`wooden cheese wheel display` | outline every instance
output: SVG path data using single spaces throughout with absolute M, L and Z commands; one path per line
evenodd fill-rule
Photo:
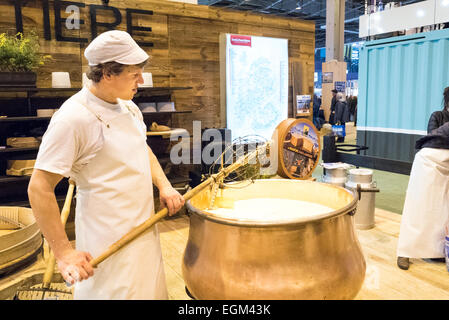
M 280 123 L 275 130 L 273 137 L 278 143 L 278 175 L 286 178 L 295 179 L 305 179 L 309 178 L 318 163 L 321 150 L 319 132 L 310 120 L 304 119 L 300 119 L 288 118 Z

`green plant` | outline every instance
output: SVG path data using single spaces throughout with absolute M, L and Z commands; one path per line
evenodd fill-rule
M 21 33 L 19 33 L 15 36 L 11 36 L 4 33 L 0 34 L 0 71 L 5 72 L 27 72 L 35 70 L 38 66 L 43 65 L 45 60 L 51 57 L 51 56 L 39 54 L 39 44 L 38 37 L 33 31 L 29 35 L 25 36 Z

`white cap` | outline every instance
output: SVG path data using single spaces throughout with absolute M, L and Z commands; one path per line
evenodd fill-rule
M 148 54 L 142 49 L 138 45 L 128 33 L 124 31 L 112 30 L 103 33 L 96 37 L 86 48 L 84 54 L 87 59 L 90 66 L 94 66 L 100 64 L 113 61 L 127 65 L 134 65 L 142 63 L 149 58 Z

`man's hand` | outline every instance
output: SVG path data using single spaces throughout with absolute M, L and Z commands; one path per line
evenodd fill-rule
M 63 255 L 57 260 L 58 268 L 65 281 L 73 285 L 76 282 L 80 281 L 85 280 L 92 276 L 94 273 L 93 269 L 89 262 L 93 258 L 89 253 L 76 250 L 72 249 L 63 253 Z
M 185 202 L 185 201 L 181 194 L 172 187 L 168 186 L 158 191 L 160 192 L 160 202 L 162 207 L 166 207 L 169 211 L 169 215 L 173 215 L 182 208 Z

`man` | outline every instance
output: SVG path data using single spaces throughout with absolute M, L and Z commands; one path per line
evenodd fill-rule
M 336 96 L 338 91 L 335 89 L 334 89 L 330 92 L 332 92 L 332 97 L 330 109 L 331 112 L 329 118 L 329 123 L 333 125 L 334 123 L 335 125 L 335 108 L 337 101 L 337 100 Z
M 319 113 L 321 106 L 321 100 L 315 93 L 313 96 L 313 123 L 317 129 L 318 130 L 320 130 L 323 123 L 322 123 L 320 118 L 319 117 Z
M 353 98 L 352 94 L 346 97 L 348 98 L 346 100 L 349 111 L 350 116 L 350 120 L 353 120 L 354 111 L 353 108 Z
M 352 100 L 353 111 L 354 117 L 354 127 L 358 126 L 357 125 L 357 106 L 358 100 L 357 96 L 354 96 Z
M 52 119 L 42 141 L 28 189 L 29 199 L 38 224 L 55 255 L 60 272 L 67 282 L 76 283 L 74 299 L 167 299 L 167 293 L 158 232 L 154 227 L 100 264 L 94 272 L 89 261 L 103 252 L 122 236 L 154 214 L 153 193 L 153 183 L 158 187 L 162 204 L 173 214 L 183 206 L 184 198 L 172 188 L 155 156 L 146 143 L 146 127 L 139 109 L 131 100 L 136 92 L 139 83 L 143 83 L 142 74 L 144 66 L 149 57 L 125 31 L 109 31 L 100 35 L 89 44 L 84 53 L 89 63 L 88 77 L 92 82 L 66 101 Z M 77 184 L 77 196 L 75 223 L 76 241 L 76 251 L 71 245 L 61 224 L 54 189 L 61 179 L 70 176 Z
M 345 127 L 345 123 L 349 121 L 349 110 L 346 101 L 344 101 L 344 97 L 342 93 L 340 91 L 336 96 L 337 101 L 334 108 L 335 109 L 334 116 L 334 123 L 343 126 L 344 129 Z M 339 142 L 344 142 L 345 138 L 344 136 L 339 136 L 336 141 Z

